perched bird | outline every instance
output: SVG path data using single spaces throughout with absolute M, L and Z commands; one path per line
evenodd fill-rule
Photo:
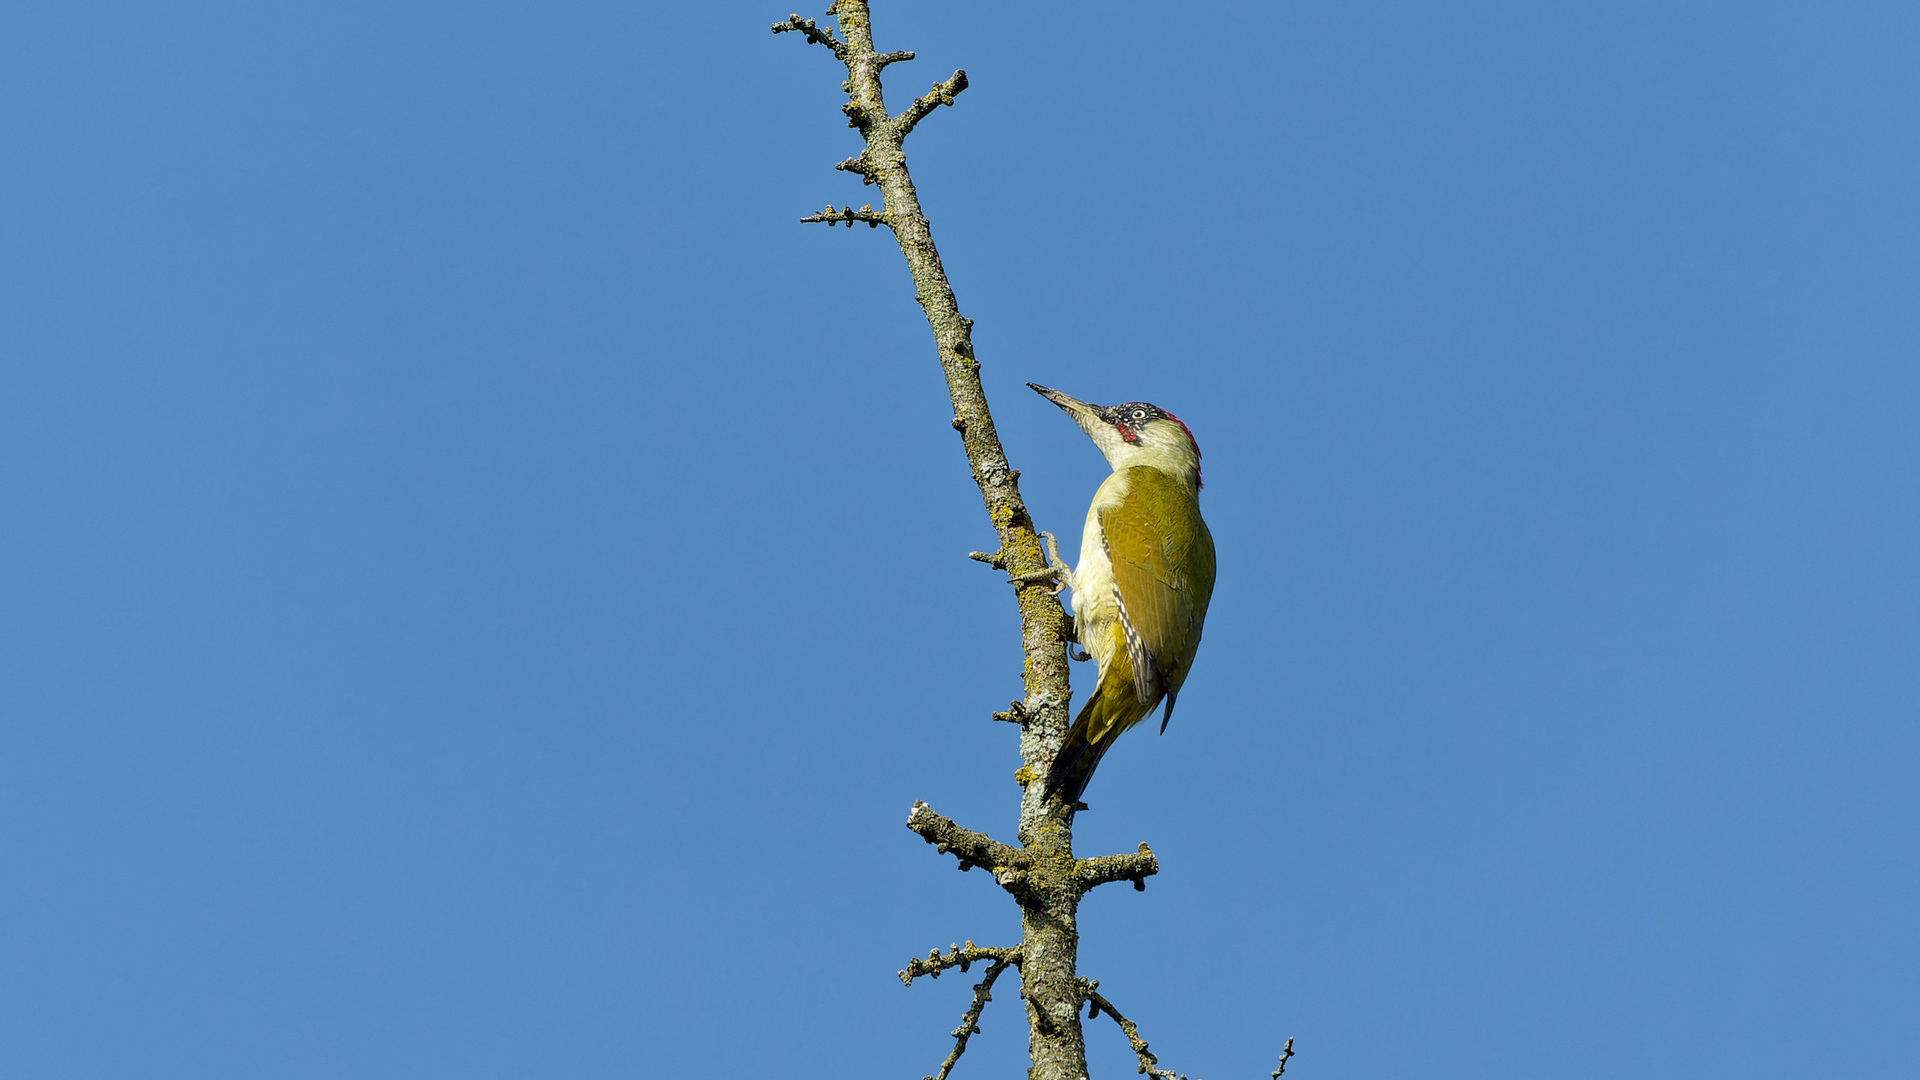
M 1086 519 L 1078 566 L 1059 574 L 1073 590 L 1076 638 L 1098 663 L 1098 682 L 1076 717 L 1047 776 L 1045 794 L 1077 803 L 1099 762 L 1118 736 L 1150 714 L 1164 698 L 1163 732 L 1195 656 L 1215 578 L 1215 546 L 1199 511 L 1200 451 L 1187 426 L 1170 413 L 1141 401 L 1100 408 L 1050 388 L 1027 384 L 1060 407 L 1084 430 L 1114 470 L 1096 491 Z

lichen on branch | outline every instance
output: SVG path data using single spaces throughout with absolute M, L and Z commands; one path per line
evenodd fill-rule
M 977 866 L 987 867 L 997 874 L 1004 869 L 1025 869 L 1033 863 L 1028 853 L 957 825 L 950 819 L 938 814 L 926 803 L 916 800 L 910 811 L 906 826 L 943 854 L 953 854 L 959 861 L 962 871 Z
M 944 955 L 936 948 L 929 950 L 927 957 L 910 959 L 905 967 L 896 973 L 905 985 L 910 986 L 915 978 L 923 976 L 937 978 L 942 971 L 957 967 L 964 973 L 975 963 L 983 959 L 1019 963 L 1019 947 L 976 947 L 970 939 L 963 945 L 953 943 Z
M 1145 891 L 1144 878 L 1158 873 L 1158 862 L 1148 845 L 1142 842 L 1137 853 L 1111 855 L 1078 860 L 1075 865 L 1075 881 L 1082 894 L 1104 884 L 1122 881 L 1131 881 L 1137 891 Z

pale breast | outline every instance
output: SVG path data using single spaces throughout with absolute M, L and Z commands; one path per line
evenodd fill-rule
M 1112 565 L 1101 532 L 1100 513 L 1123 500 L 1129 488 L 1125 472 L 1115 472 L 1095 492 L 1084 526 L 1079 562 L 1074 571 L 1073 601 L 1078 635 L 1083 648 L 1094 657 L 1102 673 L 1108 668 L 1116 637 L 1110 629 L 1118 614 Z

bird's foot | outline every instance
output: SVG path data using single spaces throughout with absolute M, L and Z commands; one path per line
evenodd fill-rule
M 1050 532 L 1041 532 L 1037 535 L 1044 540 L 1048 565 L 1039 570 L 1010 574 L 1010 582 L 1016 584 L 1029 584 L 1047 581 L 1055 582 L 1054 587 L 1048 591 L 1056 597 L 1061 592 L 1073 587 L 1072 572 L 1060 558 L 1055 537 Z
M 1057 596 L 1072 587 L 1070 572 L 1062 568 L 1049 568 L 1042 570 L 1010 575 L 1010 583 L 1016 586 L 1049 582 L 1054 582 L 1048 591 L 1051 595 Z

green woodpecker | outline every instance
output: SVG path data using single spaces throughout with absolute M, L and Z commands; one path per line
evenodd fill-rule
M 1077 640 L 1098 663 L 1098 683 L 1078 713 L 1046 778 L 1046 795 L 1076 804 L 1102 757 L 1121 733 L 1147 717 L 1164 698 L 1163 732 L 1195 656 L 1215 578 L 1215 547 L 1199 510 L 1200 452 L 1187 426 L 1170 413 L 1141 401 L 1100 408 L 1049 388 L 1027 384 L 1064 410 L 1094 442 L 1114 470 L 1096 492 L 1086 518 L 1078 566 L 1060 574 L 1072 589 Z

